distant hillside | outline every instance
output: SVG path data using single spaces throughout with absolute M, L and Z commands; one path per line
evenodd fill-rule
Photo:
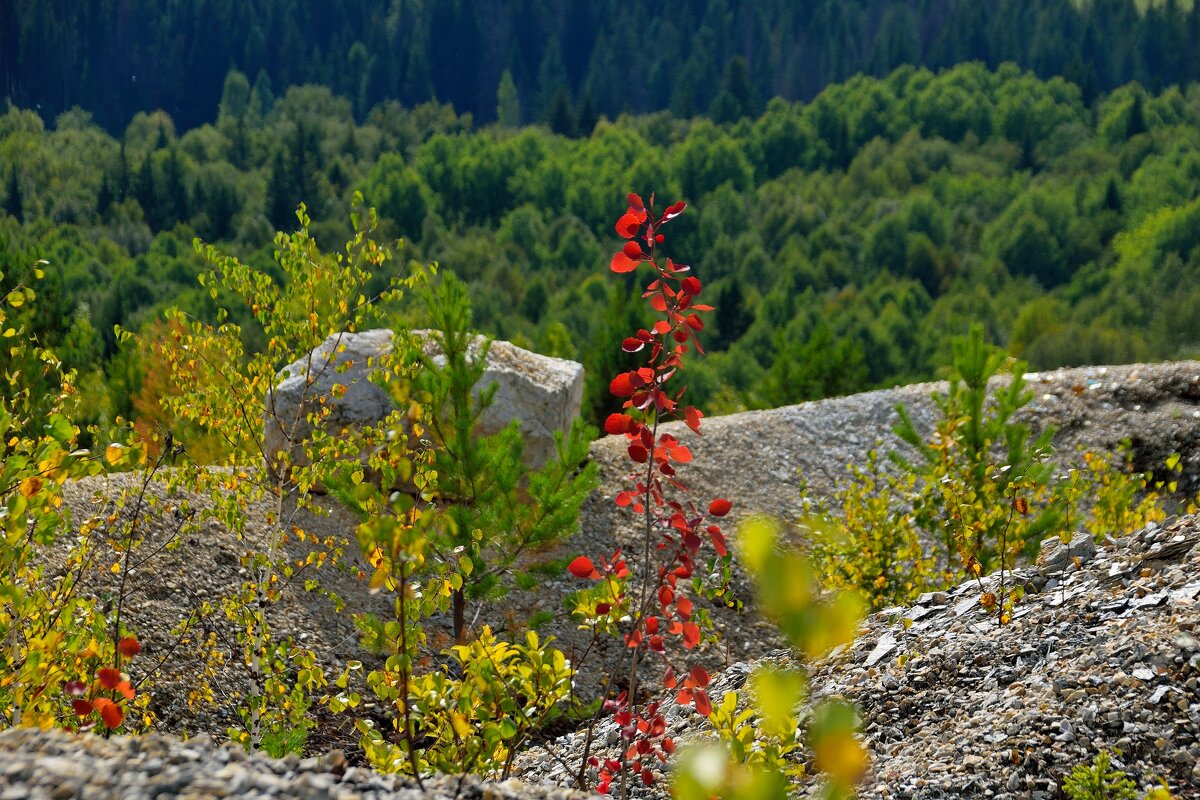
M 181 134 L 169 114 L 141 114 L 115 139 L 78 111 L 62 116 L 51 130 L 31 111 L 11 109 L 0 124 L 0 288 L 25 279 L 38 258 L 51 262 L 29 327 L 81 374 L 98 421 L 155 407 L 157 386 L 150 352 L 116 341 L 114 324 L 134 331 L 154 324 L 170 304 L 208 320 L 214 310 L 195 280 L 202 265 L 190 245 L 196 235 L 266 266 L 274 229 L 296 227 L 295 204 L 306 202 L 320 246 L 330 252 L 346 241 L 349 206 L 355 189 L 379 210 L 382 237 L 405 236 L 404 258 L 435 260 L 470 283 L 478 329 L 543 353 L 580 360 L 588 369 L 587 415 L 598 423 L 609 412 L 606 380 L 624 364 L 620 342 L 641 324 L 634 280 L 614 277 L 606 267 L 618 239 L 612 226 L 630 189 L 692 205 L 672 226 L 668 254 L 696 267 L 714 311 L 701 335 L 709 356 L 689 365 L 689 398 L 716 412 L 768 407 L 930 378 L 949 357 L 948 342 L 974 322 L 1034 368 L 1194 357 L 1200 353 L 1200 84 L 1153 94 L 1132 83 L 1088 104 L 1077 87 L 1059 77 L 1044 81 L 1008 63 L 995 70 L 968 63 L 939 73 L 904 66 L 882 79 L 860 77 L 828 87 L 811 103 L 772 101 L 762 115 L 723 125 L 656 114 L 598 123 L 587 136 L 567 137 L 539 127 L 476 129 L 446 105 L 382 105 L 356 124 L 351 101 L 318 86 L 295 87 L 263 110 L 246 75 L 229 79 L 214 122 Z
M 262 98 L 284 94 L 288 86 L 316 82 L 352 99 L 358 120 L 375 104 L 390 99 L 413 105 L 436 98 L 484 123 L 497 118 L 498 91 L 507 70 L 517 103 L 505 106 L 516 123 L 670 109 L 678 115 L 708 114 L 721 121 L 759 113 L 770 98 L 810 99 L 828 84 L 862 73 L 882 75 L 903 64 L 941 68 L 976 59 L 992 66 L 1011 60 L 1043 77 L 1063 76 L 1081 86 L 1085 101 L 1132 80 L 1155 89 L 1200 78 L 1200 17 L 1189 0 L 808 0 L 682 0 L 665 3 L 555 0 L 312 0 L 190 0 L 167 4 L 150 0 L 43 0 L 0 4 L 0 96 L 21 107 L 37 108 L 48 121 L 75 104 L 85 107 L 111 132 L 123 127 L 136 112 L 163 108 L 186 130 L 204 122 L 221 96 L 223 78 L 232 67 L 250 76 Z

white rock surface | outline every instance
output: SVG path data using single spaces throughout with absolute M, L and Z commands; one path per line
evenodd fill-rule
M 381 329 L 355 333 L 343 333 L 330 336 L 320 347 L 280 371 L 281 382 L 267 402 L 265 440 L 268 456 L 298 445 L 310 434 L 301 407 L 307 408 L 324 396 L 332 410 L 326 426 L 334 433 L 346 427 L 379 422 L 392 408 L 388 394 L 369 380 L 383 358 L 392 352 L 393 331 Z M 525 435 L 525 463 L 535 468 L 547 462 L 555 454 L 554 433 L 567 431 L 580 411 L 584 379 L 583 366 L 576 362 L 539 355 L 503 341 L 494 341 L 489 349 L 485 372 L 475 387 L 475 394 L 494 383 L 497 387 L 492 405 L 482 414 L 477 431 L 484 436 L 496 433 L 513 420 L 518 420 Z M 426 339 L 425 353 L 437 363 L 442 356 L 430 330 L 414 331 Z M 335 383 L 348 387 L 341 397 L 332 396 Z M 477 354 L 485 339 L 478 337 L 473 350 Z M 297 448 L 294 457 L 303 464 Z

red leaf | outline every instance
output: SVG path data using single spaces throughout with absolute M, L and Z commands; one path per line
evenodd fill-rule
M 633 337 L 628 337 L 623 340 L 622 345 L 622 351 L 629 353 L 635 353 L 644 348 L 645 342 Z
M 627 196 L 627 201 L 631 210 L 637 212 L 644 212 L 644 203 L 638 194 L 634 193 L 629 193 Z
M 668 221 L 682 214 L 686 207 L 686 203 L 680 201 L 667 207 L 664 213 L 663 218 L 664 221 Z
M 617 435 L 628 433 L 633 427 L 635 423 L 633 419 L 627 415 L 619 413 L 613 413 L 608 416 L 605 422 L 605 429 L 608 434 Z
M 645 463 L 648 458 L 649 452 L 644 446 L 637 444 L 629 445 L 628 452 L 631 459 L 638 463 Z
M 701 420 L 704 415 L 700 410 L 688 405 L 684 411 L 684 416 L 687 426 L 697 433 L 701 432 L 700 431 Z
M 587 557 L 581 555 L 571 562 L 568 567 L 568 571 L 577 578 L 598 578 L 599 576 L 592 561 Z
M 636 241 L 630 240 L 623 247 L 622 252 L 630 259 L 641 260 L 643 255 L 642 247 Z
M 105 698 L 100 698 L 95 701 L 94 706 L 99 713 L 104 724 L 110 729 L 114 729 L 120 726 L 123 720 L 123 711 L 117 704 Z
M 646 215 L 644 211 L 638 211 L 634 209 L 629 209 L 618 221 L 615 227 L 618 234 L 624 238 L 631 239 L 637 236 L 639 229 L 646 219 Z
M 618 251 L 613 257 L 610 263 L 610 268 L 613 272 L 620 273 L 627 273 L 636 270 L 641 261 L 629 258 L 624 251 Z
M 686 447 L 680 446 L 672 449 L 670 454 L 672 459 L 678 463 L 688 463 L 692 461 L 692 456 L 691 451 Z
M 701 282 L 695 276 L 690 276 L 683 281 L 680 288 L 682 292 L 693 297 L 698 296 L 701 292 Z
M 128 681 L 121 681 L 116 688 L 116 691 L 126 698 L 128 700 L 132 700 L 135 695 L 135 691 L 132 686 Z
M 700 631 L 697 624 L 690 622 L 685 622 L 682 627 L 682 639 L 685 647 L 689 649 L 698 645 L 700 640 Z
M 706 717 L 710 715 L 712 711 L 711 704 L 707 693 L 701 690 L 698 690 L 693 693 L 694 704 L 697 712 Z
M 132 658 L 142 651 L 139 641 L 134 637 L 125 637 L 120 640 L 118 644 L 118 649 L 121 654 L 127 658 Z
M 93 706 L 91 702 L 81 699 L 72 700 L 72 707 L 77 716 L 82 717 L 86 716 L 93 711 Z
M 655 616 L 651 616 L 646 619 L 645 624 L 645 632 L 652 634 L 657 633 L 659 626 L 659 619 Z
M 669 586 L 664 585 L 659 588 L 658 597 L 660 602 L 663 606 L 667 606 L 671 604 L 675 598 L 674 590 Z
M 688 689 L 681 689 L 676 695 L 675 699 L 677 704 L 682 705 L 689 705 L 692 700 L 692 692 Z
M 703 321 L 695 314 L 691 314 L 686 317 L 686 322 L 688 326 L 697 331 L 702 330 L 704 326 Z
M 663 684 L 664 688 L 671 689 L 675 687 L 677 682 L 673 668 L 668 666 L 663 676 Z
M 64 687 L 65 693 L 70 696 L 81 696 L 85 694 L 87 690 L 87 686 L 84 682 L 77 680 L 67 681 Z
M 708 530 L 711 539 L 715 549 L 719 555 L 723 557 L 727 555 L 727 542 L 721 530 L 715 526 L 710 526 Z
M 710 681 L 710 675 L 702 666 L 694 666 L 690 673 L 690 676 L 697 686 L 704 687 L 708 685 Z
M 726 499 L 720 498 L 716 498 L 710 503 L 709 510 L 709 514 L 716 517 L 722 517 L 729 513 L 732 507 L 732 502 Z
M 654 781 L 653 774 L 649 768 L 644 768 L 641 773 L 641 779 L 644 785 L 648 787 L 652 785 Z
M 634 501 L 635 497 L 634 492 L 626 490 L 626 491 L 619 492 L 615 499 L 615 504 L 621 507 L 627 507 Z
M 631 380 L 631 376 L 637 373 L 621 373 L 614 378 L 610 384 L 610 392 L 617 397 L 629 397 L 633 395 L 636 389 Z
M 666 311 L 667 305 L 665 297 L 661 294 L 655 294 L 651 300 L 651 306 L 655 311 L 662 312 Z
M 668 754 L 674 754 L 676 747 L 673 738 L 667 737 L 662 740 L 661 747 L 664 752 Z
M 112 668 L 102 668 L 97 671 L 97 678 L 101 685 L 106 689 L 115 689 L 122 679 L 120 671 Z
M 693 608 L 693 604 L 687 597 L 679 597 L 676 603 L 676 607 L 677 611 L 682 618 L 689 618 Z

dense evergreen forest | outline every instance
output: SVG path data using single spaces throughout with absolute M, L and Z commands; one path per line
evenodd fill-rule
M 182 131 L 209 121 L 227 71 L 235 67 L 249 76 L 262 99 L 304 83 L 324 85 L 345 98 L 359 123 L 378 102 L 395 99 L 410 107 L 436 98 L 483 124 L 498 119 L 497 93 L 514 95 L 507 120 L 513 124 L 597 116 L 670 110 L 679 117 L 707 114 L 720 123 L 761 113 L 770 97 L 809 100 L 827 85 L 862 73 L 881 76 L 906 63 L 938 69 L 977 59 L 993 68 L 1008 60 L 1044 78 L 1063 76 L 1080 86 L 1084 103 L 1133 80 L 1154 91 L 1200 78 L 1200 13 L 1189 0 L 677 0 L 670 3 L 606 0 L 199 0 L 169 3 L 152 0 L 0 2 L 0 95 L 49 119 L 77 104 L 89 109 L 103 128 L 116 134 L 136 112 L 166 109 Z
M 568 137 L 541 127 L 473 126 L 448 105 L 379 103 L 356 122 L 354 101 L 323 87 L 300 86 L 272 99 L 240 71 L 227 74 L 213 122 L 182 132 L 164 111 L 139 115 L 115 138 L 83 110 L 67 111 L 48 126 L 34 111 L 11 108 L 0 119 L 0 263 L 6 285 L 28 280 L 37 259 L 48 260 L 35 318 L 22 319 L 82 374 L 95 418 L 140 414 L 163 388 L 151 345 L 117 341 L 112 329 L 155 325 L 167 303 L 209 316 L 191 243 L 199 235 L 269 268 L 272 231 L 295 226 L 295 204 L 307 202 L 321 246 L 334 250 L 347 238 L 350 195 L 359 187 L 380 211 L 385 234 L 405 238 L 408 258 L 436 260 L 471 283 L 480 328 L 547 353 L 581 359 L 592 377 L 614 374 L 620 341 L 640 307 L 632 278 L 622 287 L 605 268 L 616 240 L 610 223 L 628 189 L 687 199 L 695 207 L 673 236 L 681 259 L 701 267 L 716 314 L 704 334 L 710 355 L 689 365 L 692 397 L 716 411 L 768 406 L 928 377 L 947 359 L 948 338 L 974 322 L 1036 367 L 1196 356 L 1200 350 L 1200 84 L 1154 92 L 1132 83 L 1087 103 L 1080 87 L 1061 78 L 1043 80 L 1010 64 L 994 70 L 973 62 L 940 72 L 904 66 L 883 78 L 861 76 L 827 88 L 809 103 L 773 99 L 761 114 L 724 124 L 660 113 L 599 120 L 586 136 Z M 589 385 L 593 419 L 607 409 L 604 393 Z

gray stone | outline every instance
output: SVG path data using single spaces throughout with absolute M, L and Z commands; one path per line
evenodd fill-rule
M 1043 576 L 1061 572 L 1074 563 L 1077 558 L 1081 564 L 1086 563 L 1096 556 L 1097 548 L 1095 541 L 1089 533 L 1079 531 L 1068 544 L 1055 537 L 1042 540 L 1037 563 L 1039 571 Z
M 394 407 L 388 394 L 371 380 L 392 353 L 394 333 L 388 329 L 331 335 L 316 349 L 281 370 L 278 384 L 266 400 L 264 442 L 267 459 L 274 463 L 279 452 L 290 452 L 293 463 L 306 464 L 302 447 L 313 431 L 304 416 L 323 402 L 330 411 L 323 424 L 333 436 L 342 430 L 381 422 Z M 488 351 L 486 371 L 472 391 L 476 392 L 495 384 L 494 403 L 481 415 L 477 430 L 482 435 L 494 434 L 517 419 L 525 436 L 525 462 L 532 467 L 541 466 L 555 455 L 554 433 L 567 431 L 579 413 L 583 388 L 583 367 L 575 362 L 539 355 L 502 341 L 494 341 Z M 425 339 L 425 354 L 437 364 L 442 357 L 430 331 L 413 331 Z M 485 340 L 478 336 L 472 348 L 477 355 Z

